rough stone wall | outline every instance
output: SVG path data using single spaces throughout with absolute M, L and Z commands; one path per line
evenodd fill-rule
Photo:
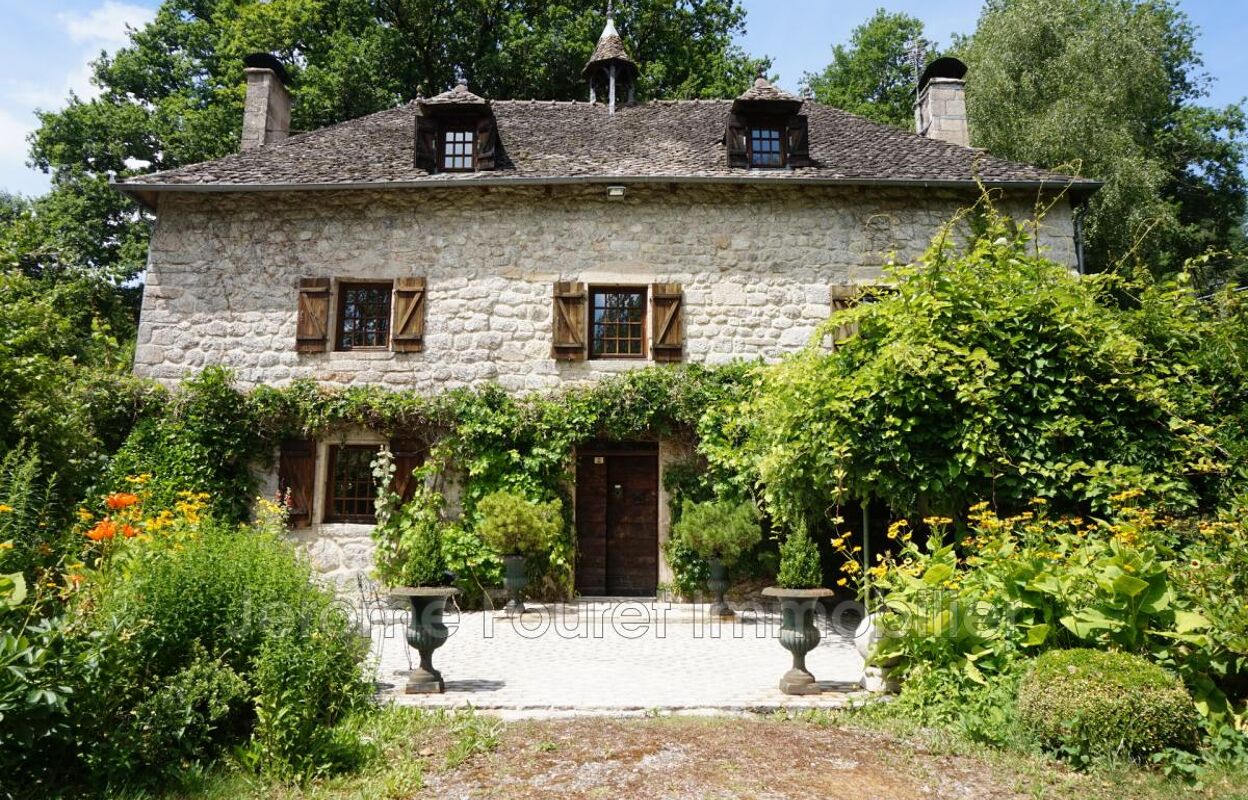
M 378 192 L 315 192 L 279 194 L 187 194 L 163 197 L 151 246 L 136 356 L 136 374 L 171 382 L 213 363 L 233 367 L 244 384 L 285 384 L 296 378 L 313 378 L 330 385 L 377 384 L 434 391 L 495 381 L 510 390 L 549 390 L 639 366 L 639 361 L 554 362 L 550 356 L 553 281 L 572 280 L 595 284 L 680 282 L 685 291 L 685 361 L 710 363 L 761 356 L 769 361 L 804 344 L 829 311 L 829 286 L 875 280 L 890 253 L 903 260 L 921 253 L 938 227 L 970 198 L 942 191 L 807 187 L 629 187 L 625 199 L 607 199 L 604 187 L 553 187 L 548 190 L 467 188 Z M 372 280 L 424 275 L 428 283 L 425 348 L 422 353 L 362 352 L 295 353 L 297 284 L 301 277 Z M 1045 218 L 1040 240 L 1054 259 L 1074 263 L 1070 208 L 1063 202 Z M 1034 199 L 1019 197 L 1005 203 L 1024 214 Z

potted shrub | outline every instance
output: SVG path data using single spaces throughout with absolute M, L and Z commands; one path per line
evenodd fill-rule
M 407 643 L 419 652 L 419 665 L 407 674 L 406 693 L 441 693 L 446 689 L 441 673 L 432 666 L 433 652 L 444 644 L 449 634 L 442 618 L 447 600 L 461 591 L 450 585 L 455 577 L 447 571 L 442 549 L 442 528 L 446 523 L 441 514 L 445 502 L 442 494 L 418 481 L 415 493 L 411 500 L 394 510 L 386 509 L 384 498 L 379 504 L 379 524 L 375 529 L 377 577 L 390 588 L 390 595 L 410 603 L 411 611 L 406 633 Z
M 818 693 L 820 689 L 813 675 L 806 669 L 805 656 L 819 644 L 821 635 L 815 621 L 818 602 L 834 593 L 822 587 L 822 567 L 817 546 L 803 523 L 797 525 L 786 537 L 780 548 L 780 566 L 776 586 L 764 588 L 763 595 L 778 598 L 781 607 L 782 623 L 779 637 L 781 645 L 792 654 L 792 666 L 780 681 L 779 688 L 785 694 L 797 695 Z
M 482 498 L 477 505 L 478 516 L 477 531 L 486 544 L 502 557 L 504 564 L 504 585 L 509 598 L 503 611 L 509 616 L 523 614 L 525 610 L 521 593 L 528 583 L 527 570 L 527 556 L 548 550 L 553 546 L 563 529 L 562 503 L 557 499 L 542 503 L 534 502 L 518 491 L 499 490 Z
M 728 572 L 743 554 L 755 546 L 763 537 L 757 509 L 753 502 L 734 503 L 722 500 L 694 503 L 687 500 L 682 504 L 680 520 L 673 526 L 672 536 L 707 561 L 710 573 L 707 585 L 715 597 L 710 613 L 720 617 L 732 617 L 734 613 L 725 600 L 724 593 L 728 587 Z

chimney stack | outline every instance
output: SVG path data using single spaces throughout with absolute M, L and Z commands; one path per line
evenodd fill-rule
M 284 140 L 289 136 L 290 128 L 291 99 L 285 85 L 288 79 L 285 69 L 277 58 L 267 53 L 251 54 L 245 58 L 246 93 L 241 143 L 241 150 L 245 151 Z
M 968 68 L 956 58 L 944 57 L 932 62 L 924 71 L 919 81 L 915 106 L 916 132 L 922 136 L 966 147 L 971 146 L 965 96 L 965 76 Z

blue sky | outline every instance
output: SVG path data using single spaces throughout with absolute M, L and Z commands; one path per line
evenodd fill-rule
M 47 177 L 26 167 L 27 149 L 25 138 L 36 126 L 35 108 L 58 109 L 72 90 L 85 97 L 93 94 L 87 63 L 103 49 L 112 50 L 125 42 L 125 25 L 140 26 L 151 18 L 159 0 L 0 0 L 0 189 L 38 195 L 47 188 Z M 752 53 L 772 55 L 782 86 L 795 91 L 803 73 L 820 69 L 829 59 L 832 44 L 845 41 L 852 29 L 879 7 L 908 12 L 925 20 L 929 37 L 945 45 L 954 32 L 971 32 L 983 0 L 879 0 L 863 3 L 838 0 L 742 0 L 749 14 L 743 44 Z M 1181 5 L 1200 29 L 1200 47 L 1209 73 L 1216 78 L 1211 101 L 1218 104 L 1233 103 L 1248 95 L 1248 2 L 1244 0 L 1181 0 Z

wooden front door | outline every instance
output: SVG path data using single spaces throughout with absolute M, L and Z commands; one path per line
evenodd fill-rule
M 657 447 L 637 444 L 626 450 L 623 445 L 609 449 L 582 450 L 578 455 L 576 516 L 578 540 L 576 587 L 583 596 L 653 596 L 658 589 L 658 468 Z

